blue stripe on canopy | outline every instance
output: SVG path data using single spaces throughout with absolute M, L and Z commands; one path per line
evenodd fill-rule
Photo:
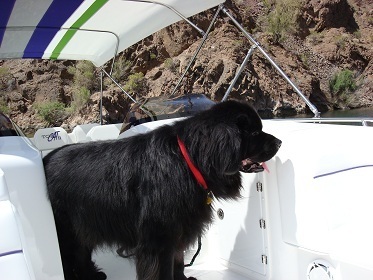
M 12 11 L 16 0 L 7 0 L 2 3 L 2 7 L 0 10 L 0 26 L 6 26 L 10 17 Z M 6 29 L 4 28 L 0 28 L 0 47 L 4 36 L 4 34 Z
M 45 50 L 49 44 L 61 27 L 80 5 L 84 0 L 54 0 L 40 21 L 36 28 L 25 49 L 23 58 L 42 58 Z

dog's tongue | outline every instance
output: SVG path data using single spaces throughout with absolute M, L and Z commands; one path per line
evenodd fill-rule
M 262 162 L 261 165 L 264 169 L 266 171 L 269 173 L 270 173 L 269 169 L 265 162 Z

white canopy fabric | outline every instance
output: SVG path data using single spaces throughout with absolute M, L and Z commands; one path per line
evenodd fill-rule
M 90 60 L 98 67 L 103 65 L 117 54 L 137 42 L 163 28 L 182 19 L 181 15 L 186 18 L 218 5 L 226 0 L 161 0 L 155 1 L 139 0 L 14 0 L 0 1 L 0 59 L 31 58 L 81 60 Z

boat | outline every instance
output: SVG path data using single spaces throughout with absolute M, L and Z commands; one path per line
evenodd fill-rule
M 148 0 L 89 0 L 83 1 L 9 0 L 0 2 L 0 59 L 33 58 L 37 59 L 90 60 L 107 76 L 112 77 L 103 66 L 113 60 L 117 54 L 149 35 L 180 20 L 185 20 L 201 33 L 202 45 L 217 16 L 226 16 L 243 33 L 251 47 L 222 101 L 229 99 L 229 92 L 254 51 L 259 51 L 289 83 L 314 113 L 314 117 L 307 119 L 281 119 L 263 120 L 264 131 L 282 139 L 282 147 L 276 156 L 266 163 L 268 171 L 254 173 L 242 173 L 244 187 L 241 200 L 228 202 L 214 201 L 215 219 L 208 232 L 194 247 L 185 252 L 187 263 L 186 275 L 203 280 L 328 280 L 373 279 L 373 223 L 371 217 L 373 210 L 373 136 L 373 119 L 322 119 L 317 109 L 246 30 L 237 22 L 224 5 L 224 0 Z M 32 138 L 28 138 L 6 115 L 0 115 L 0 280 L 63 280 L 64 278 L 53 215 L 46 194 L 46 186 L 42 157 L 57 147 L 68 144 L 125 137 L 149 131 L 161 125 L 172 123 L 195 113 L 191 110 L 179 111 L 185 108 L 185 99 L 172 96 L 154 107 L 154 100 L 140 102 L 127 95 L 142 112 L 131 122 L 129 117 L 124 128 L 122 124 L 101 125 L 97 124 L 77 125 L 70 134 L 60 127 L 39 129 Z M 121 257 L 115 248 L 106 248 L 95 252 L 94 259 L 111 280 L 136 279 L 135 267 L 131 260 Z M 208 9 L 214 9 L 216 13 L 209 28 L 203 31 L 187 18 Z M 201 109 L 205 109 L 209 102 L 202 102 Z

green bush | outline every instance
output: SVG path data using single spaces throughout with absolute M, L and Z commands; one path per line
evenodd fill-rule
M 0 67 L 0 90 L 2 89 L 6 89 L 8 86 L 8 81 L 12 78 L 12 74 L 10 72 L 8 68 L 4 67 Z
M 310 53 L 306 52 L 302 52 L 304 53 L 300 54 L 300 58 L 302 62 L 304 67 L 307 69 L 309 69 L 310 65 L 310 55 L 311 57 Z
M 0 112 L 1 112 L 5 114 L 9 114 L 10 113 L 10 109 L 7 104 L 4 98 L 2 97 L 0 97 Z
M 349 40 L 348 36 L 343 35 L 339 35 L 334 38 L 335 43 L 338 48 L 343 49 L 345 48 L 346 44 Z
M 5 67 L 0 67 L 0 78 L 1 78 L 10 74 L 9 69 Z
M 176 72 L 176 65 L 173 59 L 171 58 L 167 58 L 164 62 L 164 64 L 165 68 L 170 70 L 172 72 Z
M 356 89 L 356 85 L 354 77 L 354 73 L 350 70 L 346 69 L 335 74 L 332 78 L 329 83 L 330 89 L 333 93 L 338 94 L 342 94 L 351 92 L 355 90 Z
M 313 31 L 311 31 L 309 36 L 308 37 L 308 42 L 312 45 L 316 45 L 322 43 L 323 39 L 325 35 L 325 34 L 321 32 L 321 33 Z
M 276 1 L 264 1 L 269 3 L 265 5 L 271 10 L 268 15 L 265 21 L 266 29 L 265 31 L 272 35 L 273 41 L 277 43 L 286 38 L 286 34 L 293 34 L 297 32 L 299 27 L 297 20 L 300 13 L 300 9 L 302 6 L 302 1 L 296 0 L 278 0 Z
M 78 61 L 75 65 L 68 68 L 68 72 L 74 76 L 73 81 L 73 88 L 71 106 L 67 110 L 71 113 L 75 112 L 82 108 L 88 101 L 90 97 L 91 91 L 94 89 L 96 80 L 95 73 L 95 66 L 91 62 L 87 61 Z
M 91 93 L 90 90 L 83 86 L 84 87 L 78 88 L 80 89 L 75 88 L 73 93 L 72 96 L 72 101 L 69 108 L 68 109 L 69 112 L 75 112 L 79 110 L 87 104 L 90 98 Z
M 90 61 L 79 61 L 74 65 L 76 66 L 69 66 L 68 68 L 68 72 L 73 75 L 74 75 L 73 81 L 74 81 L 73 87 L 78 89 L 78 90 L 83 87 L 84 87 L 90 90 L 93 89 L 96 80 L 94 75 L 95 67 Z
M 114 65 L 112 75 L 115 81 L 119 82 L 126 78 L 131 67 L 131 63 L 122 56 L 121 56 L 115 61 Z
M 48 123 L 48 125 L 53 124 L 54 124 L 66 116 L 66 113 L 65 106 L 63 103 L 56 101 L 50 101 L 48 102 L 40 103 L 36 104 L 36 107 L 37 113 L 42 119 Z
M 141 91 L 144 87 L 145 85 L 145 81 L 144 74 L 141 72 L 140 72 L 128 76 L 128 79 L 126 83 L 123 87 L 124 90 L 130 93 L 133 93 Z

